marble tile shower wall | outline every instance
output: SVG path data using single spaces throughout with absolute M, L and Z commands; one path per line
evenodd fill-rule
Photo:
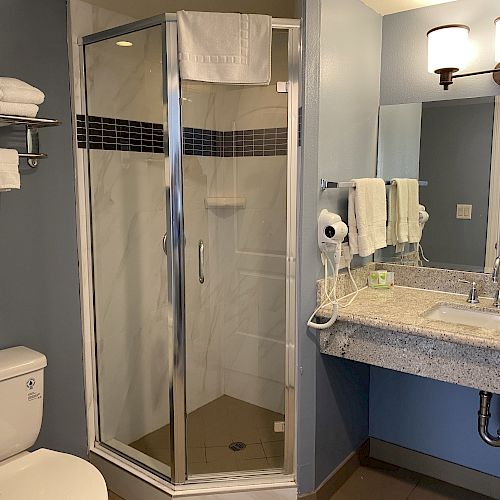
M 219 239 L 224 238 L 227 256 L 223 269 L 227 274 L 225 296 L 223 359 L 224 393 L 234 397 L 280 413 L 284 411 L 285 337 L 286 305 L 285 301 L 286 225 L 286 196 L 287 156 L 272 156 L 267 158 L 220 158 L 218 164 L 226 169 L 225 193 L 229 196 L 245 197 L 247 201 L 245 209 L 234 210 L 231 218 L 219 218 Z M 216 128 L 225 130 L 264 127 L 284 128 L 287 124 L 287 95 L 276 93 L 275 82 L 288 80 L 287 50 L 287 34 L 276 32 L 273 36 L 272 59 L 272 84 L 267 87 L 226 87 L 217 97 Z
M 213 139 L 206 138 L 209 151 L 184 157 L 184 179 L 186 250 L 186 261 L 190 263 L 186 269 L 187 353 L 187 405 L 190 412 L 222 393 L 280 413 L 284 410 L 285 314 L 286 195 L 287 150 L 280 144 L 281 154 L 255 158 L 252 151 L 236 156 L 232 150 L 223 155 L 213 156 Z M 281 140 L 286 142 L 287 108 L 287 95 L 276 93 L 275 87 L 234 87 L 182 82 L 182 120 L 187 130 L 253 130 L 252 142 L 257 128 L 278 129 L 282 135 Z M 246 199 L 246 208 L 207 209 L 204 204 L 205 197 L 242 197 Z M 202 286 L 197 281 L 197 246 L 200 238 L 205 242 L 206 280 Z M 278 56 L 273 63 L 274 78 L 286 79 L 286 59 Z
M 127 157 L 121 157 L 113 151 L 91 151 L 92 171 L 90 177 L 93 215 L 94 279 L 97 344 L 97 360 L 100 371 L 99 390 L 101 435 L 104 441 L 116 439 L 124 443 L 129 443 L 168 423 L 169 414 L 168 393 L 168 344 L 165 334 L 168 330 L 167 275 L 165 258 L 160 243 L 166 228 L 165 216 L 164 163 L 161 158 L 146 157 L 143 153 L 127 153 Z

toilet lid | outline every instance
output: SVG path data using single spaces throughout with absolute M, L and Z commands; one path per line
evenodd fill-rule
M 75 456 L 46 449 L 40 449 L 0 465 L 0 499 L 11 500 L 108 500 L 106 484 L 103 477 L 97 469 L 88 462 Z

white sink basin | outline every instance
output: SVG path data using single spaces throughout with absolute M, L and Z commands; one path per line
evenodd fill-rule
M 489 312 L 481 310 L 463 309 L 449 305 L 437 305 L 424 313 L 424 317 L 433 320 L 437 320 L 455 324 L 492 329 L 500 331 L 500 314 L 493 312 Z

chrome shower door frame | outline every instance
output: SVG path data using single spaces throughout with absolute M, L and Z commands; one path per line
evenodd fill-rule
M 84 156 L 85 167 L 78 177 L 78 183 L 84 186 L 85 200 L 80 200 L 79 210 L 85 214 L 85 226 L 80 221 L 82 252 L 88 272 L 82 274 L 82 290 L 86 289 L 89 297 L 82 306 L 82 317 L 92 318 L 86 325 L 90 335 L 90 345 L 86 352 L 86 391 L 89 410 L 87 415 L 90 451 L 146 478 L 166 480 L 167 484 L 174 482 L 179 473 L 175 466 L 175 457 L 185 446 L 179 443 L 179 437 L 184 436 L 181 399 L 178 395 L 183 392 L 184 377 L 182 371 L 184 365 L 176 354 L 183 351 L 183 317 L 177 312 L 183 309 L 184 286 L 183 277 L 178 263 L 183 261 L 183 248 L 179 242 L 183 238 L 182 187 L 173 194 L 170 186 L 179 184 L 178 176 L 182 176 L 181 165 L 181 147 L 178 68 L 177 64 L 177 31 L 176 14 L 163 14 L 106 30 L 83 37 L 79 40 L 81 69 L 80 76 L 81 97 L 80 110 L 88 117 L 85 56 L 85 46 L 150 28 L 160 27 L 162 36 L 163 126 L 164 134 L 163 139 L 165 150 L 164 166 L 167 234 L 163 238 L 167 264 L 167 307 L 168 315 L 167 322 L 173 333 L 167 331 L 168 339 L 169 406 L 172 438 L 170 475 L 164 475 L 135 460 L 124 452 L 100 441 L 97 354 L 95 320 L 93 272 L 93 254 L 91 230 L 91 210 L 88 143 Z M 176 104 L 169 108 L 169 98 Z M 171 42 L 175 47 L 173 51 L 168 47 Z M 90 363 L 92 376 L 88 377 Z M 179 338 L 182 345 L 177 345 Z M 176 409 L 181 408 L 181 414 Z
M 186 367 L 184 253 L 184 226 L 182 160 L 182 137 L 180 83 L 177 50 L 177 19 L 175 14 L 164 14 L 86 36 L 79 40 L 81 68 L 81 111 L 88 115 L 86 105 L 84 50 L 86 45 L 160 25 L 162 30 L 163 88 L 163 118 L 165 158 L 166 228 L 165 249 L 168 273 L 168 296 L 169 352 L 169 389 L 171 445 L 171 476 L 165 476 L 100 441 L 99 424 L 95 327 L 93 303 L 92 253 L 90 213 L 89 165 L 88 144 L 84 154 L 85 168 L 76 170 L 80 193 L 85 192 L 85 197 L 79 196 L 80 234 L 81 252 L 85 270 L 81 270 L 82 288 L 88 295 L 82 302 L 82 316 L 91 319 L 83 323 L 88 347 L 86 351 L 86 388 L 88 412 L 89 445 L 90 451 L 147 481 L 170 491 L 174 483 L 176 491 L 193 489 L 202 484 L 218 482 L 218 486 L 241 484 L 289 483 L 294 481 L 296 444 L 296 401 L 295 384 L 297 363 L 295 350 L 297 326 L 296 303 L 297 213 L 297 188 L 300 158 L 298 133 L 299 129 L 301 50 L 300 20 L 273 18 L 272 29 L 288 30 L 288 56 L 289 60 L 288 103 L 287 209 L 286 297 L 285 434 L 284 470 L 244 471 L 187 477 L 186 412 Z

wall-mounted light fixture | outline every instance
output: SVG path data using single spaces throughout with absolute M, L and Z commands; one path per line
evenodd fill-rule
M 446 91 L 453 82 L 454 78 L 458 78 L 492 73 L 496 83 L 500 84 L 500 64 L 498 64 L 494 69 L 468 73 L 454 74 L 465 68 L 468 62 L 468 41 L 470 29 L 468 26 L 460 24 L 450 24 L 433 28 L 427 33 L 428 41 L 428 69 L 430 73 L 435 73 L 440 75 L 440 83 Z M 495 19 L 496 32 L 495 61 L 500 63 L 500 18 Z

